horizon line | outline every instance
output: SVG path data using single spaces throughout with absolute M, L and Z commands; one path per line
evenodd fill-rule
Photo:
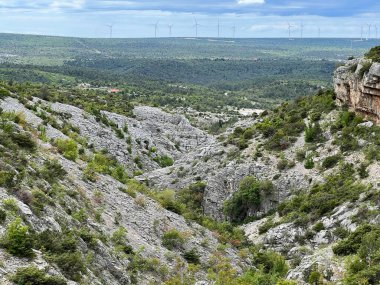
M 338 39 L 357 40 L 357 42 L 365 42 L 373 40 L 380 40 L 380 38 L 375 38 L 365 39 L 361 40 L 360 37 L 334 37 L 330 36 L 326 37 L 291 37 L 290 39 L 287 37 L 235 37 L 202 36 L 195 37 L 193 36 L 161 36 L 153 37 L 155 36 L 139 37 L 97 37 L 75 36 L 69 36 L 49 34 L 22 33 L 0 32 L 0 35 L 14 35 L 25 36 L 48 37 L 52 37 L 74 39 L 98 39 L 111 40 L 134 39 L 187 39 L 191 40 L 204 39 L 211 39 L 215 40 L 222 39 L 220 40 L 226 39 L 230 40 L 249 39 L 282 39 L 292 41 L 296 40 L 313 39 Z

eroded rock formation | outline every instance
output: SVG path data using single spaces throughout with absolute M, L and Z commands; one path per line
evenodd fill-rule
M 337 69 L 334 74 L 334 88 L 337 95 L 337 102 L 343 105 L 345 104 L 352 108 L 355 112 L 364 116 L 369 119 L 373 120 L 380 124 L 380 63 L 372 63 L 368 60 L 364 59 L 356 60 L 358 59 L 347 62 L 347 64 Z

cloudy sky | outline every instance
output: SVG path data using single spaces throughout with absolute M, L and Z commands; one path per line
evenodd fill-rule
M 235 26 L 236 37 L 286 37 L 288 33 L 288 27 L 290 23 L 293 38 L 301 35 L 301 23 L 304 23 L 304 37 L 317 37 L 320 29 L 322 37 L 360 37 L 362 28 L 364 37 L 368 37 L 369 31 L 368 24 L 371 24 L 371 38 L 376 36 L 377 25 L 380 29 L 380 0 L 241 0 L 0 0 L 0 32 L 89 37 L 109 37 L 109 25 L 113 25 L 113 37 L 153 37 L 155 30 L 154 24 L 158 22 L 158 36 L 166 38 L 169 34 L 169 25 L 172 25 L 172 36 L 188 37 L 195 36 L 195 21 L 198 21 L 198 36 L 213 37 L 217 36 L 218 17 L 220 24 L 220 36 L 231 37 Z

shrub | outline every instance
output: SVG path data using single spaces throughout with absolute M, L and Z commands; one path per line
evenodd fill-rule
M 175 198 L 175 192 L 174 190 L 166 189 L 167 190 L 160 191 L 156 194 L 156 198 L 164 208 L 175 213 L 180 214 L 183 212 L 183 207 Z
M 306 157 L 306 151 L 302 149 L 300 149 L 296 151 L 296 160 L 300 162 L 304 161 Z
M 358 168 L 357 171 L 360 178 L 363 179 L 367 178 L 369 175 L 368 171 L 367 170 L 367 166 L 369 166 L 365 163 L 361 163 Z
M 371 48 L 371 50 L 365 54 L 366 58 L 371 59 L 376 62 L 380 62 L 380 46 L 376 46 L 376 47 Z
M 268 219 L 267 221 L 260 226 L 258 230 L 260 235 L 265 233 L 269 231 L 268 230 L 274 227 L 275 226 L 275 222 L 274 224 L 273 219 Z
M 199 182 L 194 183 L 183 189 L 179 191 L 177 195 L 180 202 L 184 203 L 189 208 L 193 210 L 202 208 L 202 204 L 205 190 L 207 186 L 206 182 L 201 181 L 197 181 Z
M 357 63 L 352 65 L 351 65 L 349 69 L 349 70 L 351 73 L 355 73 L 357 69 L 358 65 Z
M 322 163 L 322 167 L 326 169 L 334 167 L 339 161 L 341 158 L 341 156 L 339 155 L 335 155 L 327 157 L 326 157 Z
M 6 219 L 7 216 L 5 211 L 1 209 L 0 210 L 0 224 L 4 223 Z
M 76 281 L 80 281 L 81 277 L 81 274 L 85 272 L 86 268 L 80 253 L 78 252 L 68 252 L 57 255 L 52 256 L 52 261 L 58 265 L 58 266 L 62 271 L 65 277 L 71 280 Z
M 184 259 L 189 263 L 195 264 L 199 264 L 200 262 L 200 257 L 196 249 L 194 248 L 189 251 L 186 251 L 183 255 Z
M 35 242 L 37 248 L 52 255 L 57 254 L 61 254 L 67 252 L 76 252 L 78 242 L 76 236 L 71 232 L 59 232 L 47 230 L 36 235 Z
M 24 132 L 20 133 L 12 133 L 11 136 L 12 140 L 19 146 L 26 149 L 33 150 L 36 148 L 36 143 L 34 139 L 32 138 L 31 134 Z
M 251 176 L 246 176 L 240 183 L 238 191 L 233 194 L 232 198 L 226 201 L 224 207 L 224 213 L 231 218 L 232 221 L 237 222 L 241 222 L 247 217 L 249 210 L 254 209 L 259 207 L 261 202 L 261 194 L 270 194 L 274 188 L 273 184 L 269 181 L 258 181 L 255 177 Z
M 45 194 L 45 193 L 40 190 L 36 190 L 38 189 L 32 191 L 32 198 L 31 205 L 33 210 L 36 214 L 40 214 L 43 210 L 46 204 L 50 202 L 50 200 Z
M 360 78 L 363 78 L 365 74 L 369 71 L 372 65 L 372 62 L 368 62 L 370 61 L 366 62 L 365 62 L 359 71 L 358 75 L 359 75 Z
M 252 139 L 254 133 L 253 129 L 249 128 L 245 130 L 243 134 L 243 138 L 246 140 Z
M 74 140 L 70 139 L 57 139 L 56 141 L 57 147 L 60 153 L 66 158 L 74 161 L 78 156 L 78 146 L 76 142 Z
M 184 239 L 179 231 L 175 229 L 165 232 L 162 238 L 162 242 L 163 246 L 170 250 L 176 249 L 181 247 L 184 242 Z
M 270 251 L 262 252 L 256 252 L 253 257 L 253 261 L 255 265 L 259 265 L 264 273 L 278 276 L 279 277 L 284 277 L 288 271 L 288 267 L 284 257 L 274 252 Z
M 32 248 L 33 246 L 33 240 L 29 232 L 29 227 L 22 224 L 21 218 L 17 218 L 9 224 L 4 237 L 2 239 L 1 243 L 6 250 L 10 253 L 16 256 L 23 257 L 33 257 L 34 255 Z
M 48 160 L 46 161 L 45 161 L 44 165 L 41 171 L 40 172 L 42 177 L 49 182 L 52 183 L 63 178 L 66 174 L 66 172 L 61 165 L 58 160 Z
M 168 156 L 166 155 L 162 156 L 156 156 L 158 157 L 154 158 L 154 161 L 158 163 L 161 167 L 165 167 L 172 166 L 174 164 L 174 160 Z
M 6 187 L 12 185 L 13 180 L 15 176 L 16 175 L 12 173 L 7 171 L 0 171 L 0 186 L 4 186 Z
M 288 165 L 288 161 L 285 159 L 280 159 L 277 164 L 277 168 L 278 170 L 282 170 L 286 169 Z
M 349 234 L 350 233 L 346 228 L 339 226 L 341 227 L 338 227 L 334 230 L 333 234 L 342 239 L 346 238 Z
M 133 248 L 129 245 L 127 245 L 128 240 L 127 237 L 127 232 L 125 228 L 124 227 L 120 227 L 119 229 L 114 232 L 111 238 L 112 242 L 116 245 L 115 246 L 116 251 L 125 253 L 126 254 L 133 254 Z
M 7 90 L 3 88 L 0 88 L 0 99 L 4 99 L 3 98 L 11 96 L 11 93 Z
M 333 252 L 338 255 L 347 255 L 351 254 L 356 253 L 360 246 L 362 242 L 362 239 L 366 233 L 368 233 L 373 229 L 371 225 L 366 224 L 360 226 L 352 233 L 345 239 L 343 240 L 333 247 Z
M 304 164 L 305 169 L 313 169 L 314 167 L 314 160 L 312 156 L 308 156 L 306 159 L 305 163 Z
M 20 285 L 66 285 L 67 283 L 66 281 L 61 278 L 57 276 L 52 276 L 48 275 L 45 271 L 41 270 L 34 266 L 30 266 L 28 267 L 18 268 L 16 272 L 11 278 L 11 279 L 15 284 Z
M 317 232 L 321 231 L 325 229 L 323 222 L 319 222 L 317 223 L 313 226 L 313 230 L 316 232 Z
M 309 124 L 305 130 L 305 142 L 311 143 L 312 142 L 316 142 L 320 140 L 321 138 L 322 131 L 318 122 L 314 124 Z

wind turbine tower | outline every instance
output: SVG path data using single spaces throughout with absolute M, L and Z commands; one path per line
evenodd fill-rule
M 107 25 L 108 29 L 109 27 L 109 33 L 110 31 L 109 37 L 112 38 L 113 34 L 113 24 Z
M 289 22 L 288 24 L 288 39 L 291 40 L 291 28 L 293 27 Z
M 235 40 L 236 32 L 236 26 L 235 25 L 231 28 L 232 30 L 232 35 Z
M 375 39 L 378 39 L 378 29 L 377 25 L 374 25 L 375 31 Z
M 172 30 L 173 24 L 169 24 L 171 25 L 168 25 L 169 29 L 169 37 L 172 37 Z
M 302 21 L 300 26 L 301 30 L 301 39 L 303 39 L 304 23 Z
M 361 41 L 363 41 L 363 36 L 364 28 L 365 27 L 361 26 Z
M 318 27 L 318 38 L 321 38 L 321 29 L 322 28 Z
M 198 28 L 200 25 L 198 23 L 196 18 L 194 16 L 195 26 L 194 24 L 195 30 L 195 35 L 197 39 L 198 37 Z
M 371 29 L 372 25 L 371 24 L 367 24 L 368 28 L 368 35 L 367 40 L 370 40 L 371 38 Z
M 158 21 L 154 24 L 155 32 L 155 38 L 157 38 L 158 30 L 159 21 Z
M 218 39 L 220 36 L 220 20 L 218 17 L 218 23 L 217 27 L 218 33 Z

